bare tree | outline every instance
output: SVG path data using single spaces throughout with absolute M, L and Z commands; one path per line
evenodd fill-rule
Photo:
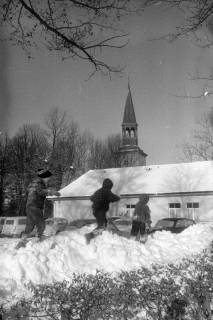
M 173 41 L 183 36 L 189 37 L 189 36 L 193 35 L 194 39 L 199 45 L 208 46 L 213 44 L 213 39 L 207 36 L 202 38 L 198 35 L 201 28 L 206 27 L 211 33 L 213 30 L 213 4 L 211 0 L 161 0 L 162 1 L 156 0 L 147 0 L 143 2 L 144 9 L 151 6 L 157 5 L 162 7 L 173 8 L 179 9 L 182 13 L 185 21 L 181 25 L 177 25 L 175 32 L 170 32 L 162 37 L 169 41 Z
M 115 68 L 103 61 L 100 57 L 101 49 L 112 48 L 121 48 L 126 45 L 127 41 L 126 35 L 117 26 L 117 22 L 125 15 L 138 11 L 141 6 L 140 1 L 136 0 L 35 0 L 2 0 L 0 6 L 2 16 L 1 23 L 9 28 L 10 34 L 9 39 L 19 45 L 30 54 L 32 46 L 37 46 L 39 42 L 39 38 L 42 38 L 47 48 L 52 51 L 60 52 L 63 58 L 77 58 L 88 61 L 93 67 L 94 72 L 98 70 L 109 73 L 120 71 L 120 68 Z
M 92 152 L 92 146 L 94 141 L 94 137 L 92 135 L 89 131 L 86 130 L 79 134 L 78 138 L 76 142 L 76 149 L 75 156 L 73 164 L 75 169 L 75 175 L 78 176 L 91 169 L 90 163 L 90 159 Z
M 67 113 L 64 111 L 60 111 L 58 107 L 55 107 L 49 112 L 45 118 L 45 123 L 47 127 L 47 136 L 49 139 L 51 147 L 51 157 L 54 157 L 55 151 L 56 153 L 57 140 L 62 137 L 62 136 L 66 130 L 67 126 Z
M 57 148 L 57 159 L 58 165 L 60 162 L 61 172 L 61 178 L 60 185 L 57 187 L 61 187 L 62 184 L 65 185 L 71 182 L 76 175 L 77 173 L 76 159 L 78 156 L 79 151 L 78 148 L 78 143 L 81 136 L 81 134 L 79 126 L 76 121 L 71 120 L 67 125 L 67 128 L 62 137 L 58 139 Z
M 204 48 L 210 48 L 213 44 L 213 4 L 212 0 L 145 0 L 143 6 L 144 4 L 144 9 L 153 6 L 158 6 L 158 8 L 177 9 L 181 13 L 183 18 L 180 23 L 181 24 L 175 26 L 175 29 L 170 31 L 166 34 L 164 34 L 157 39 L 158 40 L 163 39 L 169 42 L 172 42 L 178 39 L 185 38 L 190 40 L 197 46 Z M 209 95 L 213 93 L 212 84 L 213 76 L 213 70 L 211 67 L 208 74 L 201 74 L 198 70 L 193 76 L 189 76 L 189 80 L 194 80 L 199 81 L 202 88 L 200 92 L 197 94 L 186 95 L 185 93 L 182 95 L 177 95 L 177 97 L 182 98 L 204 98 Z
M 2 134 L 1 132 L 0 137 L 0 215 L 2 215 L 3 211 L 4 196 L 5 192 L 6 184 L 6 178 L 8 174 L 9 168 L 8 169 L 9 163 L 8 159 L 9 153 L 9 139 L 7 135 L 8 134 Z
M 197 128 L 192 132 L 192 137 L 189 141 L 185 141 L 182 146 L 182 157 L 180 157 L 184 160 L 191 161 L 208 160 L 212 160 L 213 158 L 213 129 L 209 115 L 210 114 L 206 114 L 199 120 Z
M 113 135 L 109 135 L 106 139 L 105 142 L 107 150 L 108 157 L 107 158 L 107 166 L 110 167 L 119 167 L 121 166 L 120 157 L 118 153 L 118 151 L 121 145 L 122 141 L 121 135 L 119 134 L 111 134 Z
M 46 162 L 50 170 L 53 171 L 54 176 L 51 180 L 51 184 L 57 189 L 60 188 L 62 182 L 63 168 L 63 164 L 62 166 L 63 161 L 60 150 L 62 148 L 63 142 L 66 136 L 67 124 L 67 114 L 65 111 L 61 111 L 58 107 L 54 107 L 46 116 L 45 121 L 47 129 L 46 131 L 49 144 L 49 150 L 47 150 L 47 157 Z
M 92 169 L 110 168 L 115 167 L 119 167 L 120 165 L 120 158 L 118 154 L 118 151 L 121 144 L 121 137 L 118 133 L 114 135 L 109 135 L 106 139 L 102 140 L 98 139 L 94 139 L 93 143 L 92 143 L 90 148 L 91 150 L 91 154 L 89 162 Z
M 12 176 L 12 180 L 10 185 L 11 189 L 11 196 L 13 196 L 18 205 L 17 210 L 20 214 L 24 212 L 25 208 L 25 202 L 26 198 L 27 188 L 30 182 L 35 175 L 37 170 L 43 163 L 47 148 L 47 141 L 44 130 L 39 127 L 41 126 L 34 124 L 27 124 L 20 128 L 15 136 L 11 139 L 9 151 L 10 170 L 9 171 L 10 176 Z
M 96 139 L 91 146 L 91 152 L 90 165 L 92 169 L 100 169 L 105 168 L 105 163 L 106 149 L 103 141 L 99 139 Z

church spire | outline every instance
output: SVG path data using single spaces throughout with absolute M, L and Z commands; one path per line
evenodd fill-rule
M 136 119 L 132 97 L 129 82 L 128 80 L 128 93 L 125 105 L 122 126 L 122 142 L 118 152 L 120 161 L 120 165 L 125 167 L 130 166 L 142 166 L 146 165 L 146 160 L 147 154 L 143 152 L 138 145 L 138 125 Z
M 132 98 L 129 82 L 128 83 L 128 93 L 125 105 L 124 113 L 123 118 L 123 124 L 136 124 L 136 120 L 134 108 Z
M 137 126 L 136 118 L 133 104 L 131 92 L 129 82 L 128 83 L 128 93 L 125 105 L 123 118 L 122 127 L 122 144 L 125 145 L 129 145 L 136 146 L 138 145 Z

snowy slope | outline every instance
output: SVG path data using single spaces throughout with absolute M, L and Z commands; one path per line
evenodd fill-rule
M 0 239 L 0 295 L 3 300 L 7 298 L 11 299 L 11 295 L 20 295 L 27 292 L 26 285 L 29 281 L 40 284 L 72 279 L 72 273 L 95 273 L 97 269 L 115 273 L 124 270 L 130 270 L 138 268 L 142 266 L 150 268 L 152 264 L 157 264 L 178 263 L 185 257 L 189 257 L 200 252 L 209 245 L 213 238 L 213 231 L 211 227 L 206 225 L 196 225 L 189 228 L 180 234 L 175 235 L 169 232 L 158 232 L 148 239 L 147 243 L 144 245 L 135 241 L 114 235 L 106 231 L 100 236 L 93 240 L 90 245 L 86 245 L 84 234 L 95 226 L 86 227 L 75 231 L 66 231 L 53 238 L 46 240 L 41 243 L 28 243 L 27 247 L 15 251 L 15 246 L 18 240 L 6 239 Z

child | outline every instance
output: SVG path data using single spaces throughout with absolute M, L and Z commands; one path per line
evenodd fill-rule
M 90 199 L 93 203 L 92 207 L 93 211 L 93 215 L 95 216 L 97 224 L 97 228 L 91 232 L 85 235 L 86 236 L 86 240 L 88 244 L 90 243 L 91 239 L 95 238 L 97 235 L 101 234 L 103 230 L 107 227 L 107 223 L 106 214 L 109 209 L 109 205 L 111 202 L 115 202 L 120 200 L 120 197 L 112 193 L 111 188 L 112 190 L 113 183 L 110 179 L 106 178 L 103 182 L 102 188 L 98 189 L 90 198 Z
M 145 194 L 141 194 L 143 195 L 140 195 L 139 200 L 136 205 L 135 208 L 133 216 L 132 227 L 131 232 L 131 236 L 137 237 L 139 240 L 145 236 L 151 225 L 151 219 L 149 206 L 147 204 L 149 200 L 149 196 Z
M 95 216 L 97 223 L 98 228 L 106 228 L 107 224 L 106 214 L 109 208 L 110 201 L 111 202 L 115 202 L 120 200 L 120 197 L 112 193 L 111 191 L 113 184 L 111 180 L 107 178 L 108 179 L 104 179 L 103 183 L 102 188 L 98 189 L 90 198 L 93 203 L 92 207 L 93 209 L 93 215 Z

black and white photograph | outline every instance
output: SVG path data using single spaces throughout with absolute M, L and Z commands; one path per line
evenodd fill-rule
M 0 320 L 213 320 L 213 58 L 213 1 L 208 0 L 0 0 Z

